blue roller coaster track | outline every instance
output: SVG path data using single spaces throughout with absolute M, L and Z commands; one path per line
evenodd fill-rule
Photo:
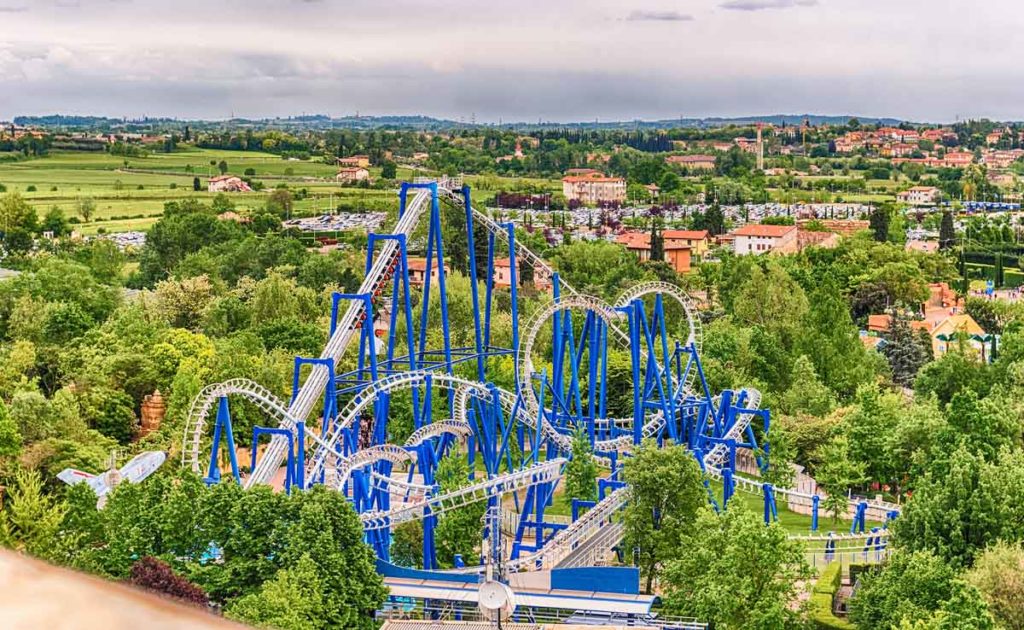
M 723 510 L 737 490 L 762 495 L 766 523 L 777 518 L 779 500 L 811 517 L 811 529 L 801 537 L 827 560 L 850 554 L 882 556 L 888 539 L 885 527 L 865 528 L 868 521 L 887 522 L 899 513 L 894 503 L 849 499 L 850 533 L 818 533 L 819 495 L 774 486 L 737 470 L 737 452 L 750 452 L 762 472 L 770 465 L 771 416 L 754 389 L 711 392 L 701 366 L 702 325 L 692 300 L 676 286 L 664 282 L 637 283 L 611 304 L 570 287 L 545 261 L 517 242 L 513 225 L 499 223 L 472 206 L 470 189 L 456 177 L 401 184 L 397 225 L 390 234 L 370 234 L 363 283 L 355 294 L 334 294 L 329 339 L 320 357 L 296 357 L 292 399 L 286 402 L 251 380 L 235 379 L 208 386 L 195 398 L 184 433 L 183 463 L 213 483 L 222 478 L 221 464 L 228 463 L 232 477 L 247 487 L 268 483 L 284 469 L 288 492 L 323 484 L 346 494 L 357 511 L 393 592 L 408 592 L 413 577 L 430 601 L 443 600 L 452 579 L 499 579 L 529 591 L 523 573 L 551 572 L 545 586 L 586 590 L 580 569 L 603 565 L 622 538 L 621 510 L 629 499 L 629 487 L 618 479 L 622 459 L 644 439 L 687 445 L 707 475 L 722 485 L 720 500 L 709 484 L 709 501 Z M 464 221 L 473 322 L 472 346 L 455 347 L 450 330 L 442 204 L 451 204 Z M 440 514 L 477 502 L 487 503 L 479 562 L 440 572 L 434 534 Z M 573 500 L 573 520 L 557 521 L 546 514 L 572 455 L 573 436 L 582 430 L 607 473 L 600 483 L 600 500 L 587 505 Z M 251 471 L 243 477 L 237 459 L 228 397 L 242 398 L 257 406 L 274 425 L 254 428 Z M 389 563 L 393 527 L 413 519 L 423 523 L 423 570 L 402 569 Z M 608 351 L 629 356 L 633 411 L 624 418 L 609 415 Z M 520 308 L 519 274 L 525 265 L 550 279 L 550 302 L 526 315 Z M 439 460 L 457 448 L 469 460 L 470 480 L 456 491 L 442 492 L 435 479 Z M 401 445 L 388 443 L 395 394 L 410 397 L 414 432 Z M 497 359 L 515 362 L 513 385 L 508 390 L 493 383 Z M 510 317 L 511 345 L 502 348 L 492 336 L 492 320 Z M 415 283 L 410 272 L 410 250 L 424 253 L 427 272 Z M 497 262 L 507 254 L 509 279 L 497 286 Z M 386 322 L 381 340 L 374 333 L 374 321 Z M 685 323 L 667 320 L 666 312 L 684 316 Z M 486 265 L 478 265 L 477 253 L 486 250 Z

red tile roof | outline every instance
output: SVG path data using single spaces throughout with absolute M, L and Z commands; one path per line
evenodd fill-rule
M 563 182 L 569 183 L 592 182 L 624 182 L 623 178 L 615 177 L 609 177 L 597 172 L 596 172 L 575 176 L 567 176 L 562 179 Z
M 666 239 L 677 239 L 700 240 L 707 239 L 709 234 L 707 230 L 664 230 L 663 235 Z
M 797 229 L 795 225 L 778 225 L 748 224 L 732 232 L 736 236 L 757 237 L 770 238 L 779 238 L 793 232 Z

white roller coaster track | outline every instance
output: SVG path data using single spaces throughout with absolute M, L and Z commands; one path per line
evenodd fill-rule
M 519 490 L 535 484 L 555 481 L 560 477 L 563 465 L 567 463 L 566 459 L 557 458 L 528 467 L 521 470 L 471 484 L 445 494 L 434 496 L 422 502 L 406 504 L 387 511 L 373 511 L 364 513 L 359 517 L 367 530 L 391 526 L 407 521 L 420 519 L 427 516 L 427 508 L 432 516 L 499 495 Z
M 339 491 L 353 471 L 374 463 L 385 461 L 398 465 L 409 463 L 415 460 L 415 456 L 404 448 L 396 445 L 387 444 L 359 450 L 341 461 L 334 474 L 334 478 L 325 481 L 325 485 L 332 486 Z
M 258 405 L 265 414 L 279 419 L 283 427 L 294 429 L 296 419 L 307 417 L 326 386 L 327 374 L 323 368 L 315 368 L 292 404 L 287 407 L 267 390 L 247 379 L 236 379 L 207 387 L 194 402 L 186 426 L 182 463 L 200 472 L 200 445 L 207 417 L 221 395 L 242 395 Z M 554 481 L 558 476 L 563 460 L 555 460 L 471 485 L 454 492 L 384 512 L 370 512 L 360 516 L 369 530 L 424 516 L 428 506 L 433 514 L 481 500 L 496 493 L 513 491 L 541 481 Z M 459 434 L 470 429 L 465 421 L 469 395 L 489 396 L 489 388 L 477 382 L 441 374 L 412 372 L 381 379 L 356 396 L 338 416 L 338 426 L 346 429 L 380 392 L 426 384 L 428 375 L 434 385 L 456 390 L 456 417 L 441 429 L 422 428 L 419 440 L 445 432 Z M 569 528 L 561 532 L 541 552 L 517 561 L 517 566 L 555 566 L 571 554 L 580 554 L 580 543 L 592 538 L 624 504 L 629 492 L 621 490 L 612 493 Z M 643 283 L 623 293 L 615 304 L 621 307 L 642 296 L 660 292 L 680 302 L 689 322 L 689 342 L 699 350 L 702 340 L 700 321 L 688 296 L 673 285 L 665 283 Z M 364 303 L 353 302 L 338 324 L 321 357 L 339 361 L 354 336 Z M 620 340 L 628 340 L 628 335 L 614 323 L 617 313 L 607 303 L 581 294 L 564 281 L 560 283 L 567 308 L 585 308 L 596 312 Z M 386 281 L 399 249 L 393 241 L 386 241 L 358 292 L 373 293 Z M 268 482 L 284 460 L 287 441 L 276 436 L 245 486 Z M 429 190 L 417 190 L 393 233 L 410 235 L 431 199 Z M 317 473 L 331 454 L 341 432 L 337 431 L 326 439 L 307 433 L 319 446 L 306 473 Z M 533 316 L 527 328 L 527 360 L 520 363 L 521 373 L 532 372 L 530 351 L 540 329 L 553 314 L 565 309 L 558 307 L 544 316 Z M 721 443 L 705 456 L 705 466 L 710 475 L 718 476 L 728 449 Z M 507 231 L 485 214 L 473 209 L 474 219 L 507 243 Z M 531 389 L 518 419 L 535 430 L 536 402 Z M 545 421 L 541 429 L 561 448 L 571 450 L 571 439 Z M 550 273 L 552 267 L 525 247 L 518 247 L 517 256 Z M 372 462 L 349 459 L 339 461 L 338 484 L 354 469 Z M 726 437 L 741 438 L 752 416 L 743 413 Z M 600 451 L 629 447 L 631 435 L 597 444 Z M 662 425 L 661 412 L 655 413 L 643 428 L 644 437 L 654 436 Z M 762 484 L 755 480 L 734 476 L 740 490 L 759 492 Z M 514 407 L 515 395 L 498 389 L 501 406 L 509 413 Z M 412 492 L 424 487 L 388 479 L 388 483 Z M 871 503 L 868 511 L 899 509 L 895 504 Z M 747 408 L 757 408 L 761 395 L 752 389 Z M 438 192 L 457 201 L 462 198 L 442 184 Z M 683 394 L 691 389 L 695 372 L 691 370 L 686 385 L 678 390 Z M 789 497 L 802 494 L 788 489 L 775 489 L 778 495 Z M 843 535 L 842 540 L 863 539 L 876 534 Z M 836 537 L 811 535 L 808 540 L 840 540 Z M 388 461 L 407 461 L 407 456 L 400 455 Z M 602 533 L 598 541 L 610 538 Z
M 341 318 L 320 357 L 329 358 L 338 364 L 351 341 L 358 333 L 356 326 L 364 312 L 364 303 L 360 300 L 353 300 Z M 320 398 L 329 379 L 326 368 L 317 366 L 313 369 L 288 409 L 288 416 L 292 418 L 307 418 Z M 373 294 L 387 279 L 400 250 L 396 241 L 388 240 L 383 244 L 382 249 L 376 256 L 370 271 L 360 286 L 358 293 Z M 246 487 L 266 483 L 272 478 L 286 457 L 287 441 L 283 438 L 275 437 L 257 466 L 246 482 Z M 393 234 L 411 235 L 424 211 L 430 205 L 431 193 L 426 189 L 418 189 L 394 229 Z
M 702 324 L 696 307 L 689 295 L 676 286 L 665 282 L 646 282 L 637 285 L 625 291 L 616 301 L 614 307 L 619 308 L 627 306 L 636 299 L 649 295 L 658 294 L 672 298 L 682 307 L 687 320 L 689 332 L 686 344 L 692 345 L 698 354 L 702 347 Z M 685 390 L 691 393 L 697 375 L 696 366 L 691 366 L 686 378 Z
M 405 446 L 410 447 L 419 445 L 426 440 L 445 434 L 450 434 L 460 438 L 465 438 L 472 434 L 472 429 L 466 421 L 462 420 L 449 419 L 434 422 L 414 431 L 406 441 Z
M 287 405 L 268 390 L 250 379 L 238 378 L 206 386 L 193 401 L 185 424 L 182 454 L 182 465 L 189 468 L 198 474 L 202 474 L 200 456 L 201 444 L 210 411 L 216 405 L 219 398 L 223 396 L 236 395 L 241 396 L 258 406 L 263 413 L 278 420 L 282 427 L 295 430 L 296 419 L 290 414 Z M 322 447 L 327 444 L 314 434 L 306 433 L 313 441 Z
M 295 420 L 306 418 L 320 397 L 327 382 L 326 368 L 315 367 L 290 405 L 285 407 L 264 388 L 250 381 L 243 383 L 240 379 L 209 387 L 194 403 L 187 422 L 183 453 L 183 463 L 199 473 L 202 432 L 208 415 L 219 395 L 234 394 L 243 396 L 257 403 L 264 412 L 281 420 L 283 426 L 293 429 Z M 342 317 L 320 358 L 332 358 L 337 364 L 357 332 L 355 326 L 364 310 L 363 301 L 353 301 Z M 268 482 L 280 467 L 286 456 L 287 440 L 274 435 L 265 453 L 245 483 L 246 487 Z M 386 241 L 359 289 L 359 293 L 373 293 L 390 278 L 389 274 L 400 250 L 394 241 Z M 426 189 L 417 189 L 392 234 L 412 234 L 428 204 L 432 194 Z M 490 232 L 507 241 L 507 231 L 489 217 L 475 209 L 471 209 L 475 218 Z M 458 202 L 462 199 L 453 187 L 462 184 L 457 180 L 441 179 L 439 183 L 439 194 Z M 516 254 L 549 273 L 554 272 L 548 264 L 525 247 L 519 247 Z M 622 339 L 628 340 L 628 335 L 612 322 L 608 321 L 609 327 Z M 578 291 L 563 281 L 560 286 L 570 295 L 577 295 Z M 687 310 L 691 331 L 700 321 Z M 671 295 L 685 304 L 686 297 L 680 297 L 677 288 Z M 617 447 L 626 445 L 623 440 Z

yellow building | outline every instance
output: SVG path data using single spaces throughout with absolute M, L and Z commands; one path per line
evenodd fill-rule
M 950 316 L 935 326 L 930 333 L 933 345 L 934 354 L 937 359 L 942 356 L 951 348 L 955 348 L 958 343 L 957 336 L 963 334 L 970 336 L 986 336 L 985 332 L 969 314 L 959 314 Z M 970 338 L 967 343 L 981 354 L 987 360 L 989 345 Z
M 702 258 L 710 248 L 710 238 L 708 230 L 664 230 L 662 235 L 666 245 L 681 246 L 685 246 L 690 248 L 693 255 L 698 258 Z

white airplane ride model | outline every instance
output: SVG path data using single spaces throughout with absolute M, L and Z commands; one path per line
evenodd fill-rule
M 158 469 L 166 461 L 167 454 L 162 451 L 149 451 L 137 455 L 119 470 L 115 468 L 113 455 L 110 470 L 97 475 L 70 468 L 65 469 L 56 476 L 61 480 L 70 485 L 85 483 L 97 494 L 99 507 L 103 507 L 106 497 L 114 487 L 123 481 L 138 483 L 145 479 Z

